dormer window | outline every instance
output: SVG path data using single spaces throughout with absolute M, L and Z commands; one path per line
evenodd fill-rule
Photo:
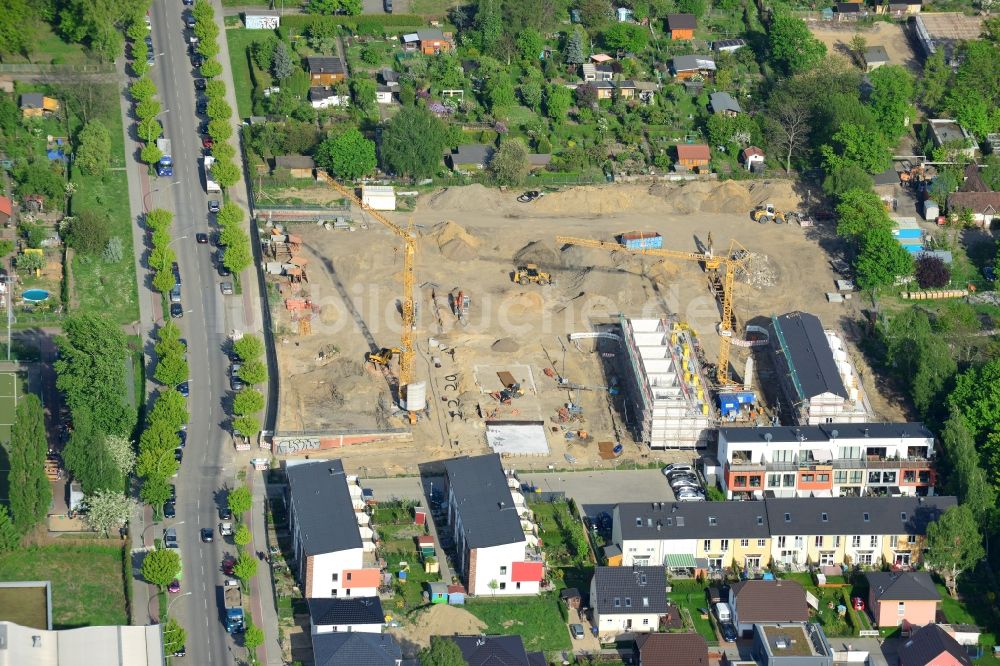
M 791 521 L 791 514 L 786 512 L 784 515 L 784 520 L 786 523 L 790 523 Z
M 710 526 L 715 526 L 718 524 L 717 519 L 717 517 L 713 516 L 709 516 L 708 521 Z
M 870 522 L 870 515 L 868 512 L 864 512 L 863 515 L 863 519 L 865 523 Z
M 828 513 L 824 512 L 822 513 L 821 514 L 821 519 L 823 523 L 828 522 Z

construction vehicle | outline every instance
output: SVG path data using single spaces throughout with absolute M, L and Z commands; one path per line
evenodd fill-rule
M 243 631 L 244 627 L 244 610 L 242 604 L 242 594 L 239 581 L 232 579 L 227 579 L 224 584 L 223 595 L 224 599 L 223 616 L 225 626 L 228 633 L 232 634 Z
M 471 301 L 470 297 L 463 291 L 460 290 L 449 295 L 449 303 L 453 314 L 459 321 L 463 321 L 467 317 Z
M 764 224 L 772 221 L 779 224 L 785 223 L 786 219 L 784 213 L 775 209 L 772 203 L 766 203 L 756 207 L 751 213 L 753 221 Z
M 382 348 L 375 352 L 368 352 L 365 356 L 365 361 L 369 362 L 378 367 L 388 366 L 393 356 L 400 355 L 402 354 L 402 350 L 398 348 Z
M 552 277 L 550 273 L 539 270 L 536 264 L 530 263 L 519 267 L 513 272 L 513 281 L 523 286 L 528 285 L 529 283 L 543 286 L 548 285 L 553 283 Z
M 415 279 L 414 268 L 417 240 L 412 228 L 404 228 L 394 223 L 380 213 L 362 202 L 355 194 L 353 190 L 345 187 L 332 179 L 327 179 L 327 183 L 363 211 L 369 214 L 404 242 L 402 281 L 403 290 L 402 307 L 402 321 L 399 347 L 389 351 L 399 355 L 398 392 L 401 406 L 405 406 L 405 396 L 406 386 L 413 382 L 415 366 L 415 346 L 413 340 L 415 325 L 415 310 L 414 291 Z M 382 349 L 368 357 L 381 355 L 386 349 Z M 410 421 L 415 422 L 415 415 L 411 411 Z
M 723 266 L 725 272 L 721 279 L 717 277 L 713 282 L 718 284 L 722 302 L 722 318 L 718 328 L 720 339 L 720 347 L 718 363 L 716 369 L 716 383 L 719 388 L 732 387 L 735 383 L 730 379 L 729 364 L 730 350 L 734 327 L 733 300 L 736 272 L 741 269 L 745 270 L 751 254 L 733 239 L 728 252 L 724 257 L 708 253 L 700 253 L 654 248 L 628 248 L 616 242 L 561 236 L 556 236 L 557 243 L 612 251 L 690 261 L 700 262 L 706 271 L 715 271 Z

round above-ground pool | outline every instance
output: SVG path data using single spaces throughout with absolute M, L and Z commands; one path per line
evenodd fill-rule
M 23 292 L 22 295 L 23 300 L 30 302 L 35 302 L 35 303 L 44 301 L 49 298 L 50 294 L 47 290 L 41 289 L 30 289 Z

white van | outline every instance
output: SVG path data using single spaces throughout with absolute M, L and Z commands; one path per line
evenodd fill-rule
M 729 604 L 724 602 L 719 602 L 715 604 L 715 610 L 717 618 L 719 622 L 729 622 L 732 618 Z

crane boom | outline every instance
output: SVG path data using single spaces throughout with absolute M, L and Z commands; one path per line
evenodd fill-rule
M 733 298 L 736 271 L 745 266 L 750 254 L 738 242 L 732 241 L 728 254 L 723 258 L 710 253 L 701 253 L 655 248 L 629 248 L 617 242 L 561 236 L 557 236 L 555 240 L 559 243 L 612 251 L 619 251 L 634 254 L 702 262 L 707 270 L 715 270 L 724 264 L 722 320 L 719 327 L 720 341 L 719 359 L 716 370 L 716 379 L 719 386 L 731 386 L 733 383 L 729 375 L 729 364 L 731 341 L 733 333 Z
M 402 282 L 403 286 L 401 333 L 400 337 L 399 386 L 401 395 L 405 387 L 413 381 L 415 350 L 413 342 L 413 334 L 415 323 L 415 312 L 414 297 L 415 277 L 414 266 L 416 251 L 416 238 L 412 228 L 405 228 L 393 222 L 380 213 L 365 204 L 355 195 L 354 191 L 345 187 L 331 178 L 325 181 L 346 198 L 371 216 L 404 241 Z

